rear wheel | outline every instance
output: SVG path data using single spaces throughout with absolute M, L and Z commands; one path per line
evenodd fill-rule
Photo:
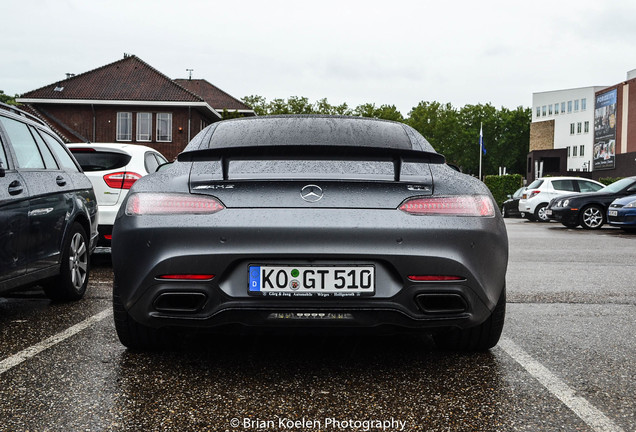
M 433 336 L 434 340 L 438 347 L 445 349 L 461 351 L 485 351 L 495 346 L 498 342 L 500 338 L 505 320 L 506 298 L 506 291 L 504 287 L 497 304 L 490 316 L 486 321 L 479 325 L 471 328 L 463 329 L 453 329 L 437 334 Z
M 540 204 L 535 210 L 535 218 L 540 222 L 549 222 L 549 219 L 546 213 L 547 205 L 548 204 Z
M 121 300 L 117 292 L 116 282 L 114 282 L 113 303 L 114 325 L 121 344 L 134 351 L 155 350 L 168 347 L 170 340 L 166 331 L 145 326 L 133 320 L 129 313 L 125 309 Z
M 71 228 L 68 236 L 65 240 L 63 245 L 60 271 L 59 275 L 43 284 L 45 293 L 51 300 L 66 301 L 72 301 L 81 299 L 84 295 L 87 287 L 89 276 L 90 257 L 87 234 L 81 224 L 75 222 Z
M 582 209 L 580 216 L 580 223 L 583 228 L 592 230 L 601 228 L 601 227 L 605 222 L 605 217 L 603 209 L 599 206 L 595 205 L 591 205 Z

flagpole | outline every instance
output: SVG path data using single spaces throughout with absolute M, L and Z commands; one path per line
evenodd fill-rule
M 483 142 L 483 123 L 484 122 L 480 123 L 480 134 L 479 145 L 480 143 L 479 150 L 479 180 L 482 180 L 482 162 Z

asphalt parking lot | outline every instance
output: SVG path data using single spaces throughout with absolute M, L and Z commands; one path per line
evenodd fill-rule
M 511 251 L 507 282 L 509 303 L 504 335 L 499 345 L 488 353 L 467 355 L 439 351 L 428 337 L 354 337 L 346 336 L 284 337 L 193 337 L 177 350 L 163 353 L 129 353 L 117 341 L 110 311 L 112 271 L 108 257 L 97 258 L 86 298 L 76 304 L 52 303 L 35 289 L 0 299 L 0 431 L 310 431 L 636 431 L 636 236 L 609 227 L 596 231 L 566 229 L 559 224 L 530 223 L 520 219 L 506 219 Z

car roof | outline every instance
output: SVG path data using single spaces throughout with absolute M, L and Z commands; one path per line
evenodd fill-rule
M 291 115 L 289 116 L 274 116 L 250 117 L 223 121 L 211 126 L 211 135 L 204 138 L 201 148 L 226 148 L 272 146 L 310 146 L 314 145 L 389 148 L 400 150 L 433 150 L 423 137 L 413 134 L 405 124 L 390 121 L 358 117 L 313 115 Z
M 150 151 L 157 153 L 161 153 L 159 151 L 150 147 L 144 145 L 128 143 L 70 143 L 66 145 L 69 149 L 86 148 L 91 148 L 97 150 L 106 151 L 110 151 L 115 150 L 124 151 L 128 153 L 138 153 L 136 152 L 144 153 Z

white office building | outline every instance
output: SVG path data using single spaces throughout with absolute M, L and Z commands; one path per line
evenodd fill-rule
M 602 90 L 606 86 L 592 86 L 580 88 L 533 93 L 533 105 L 532 124 L 539 133 L 531 136 L 530 150 L 550 150 L 567 149 L 567 171 L 591 171 L 594 139 L 594 114 L 595 92 Z M 551 122 L 544 125 L 534 124 L 541 122 Z

